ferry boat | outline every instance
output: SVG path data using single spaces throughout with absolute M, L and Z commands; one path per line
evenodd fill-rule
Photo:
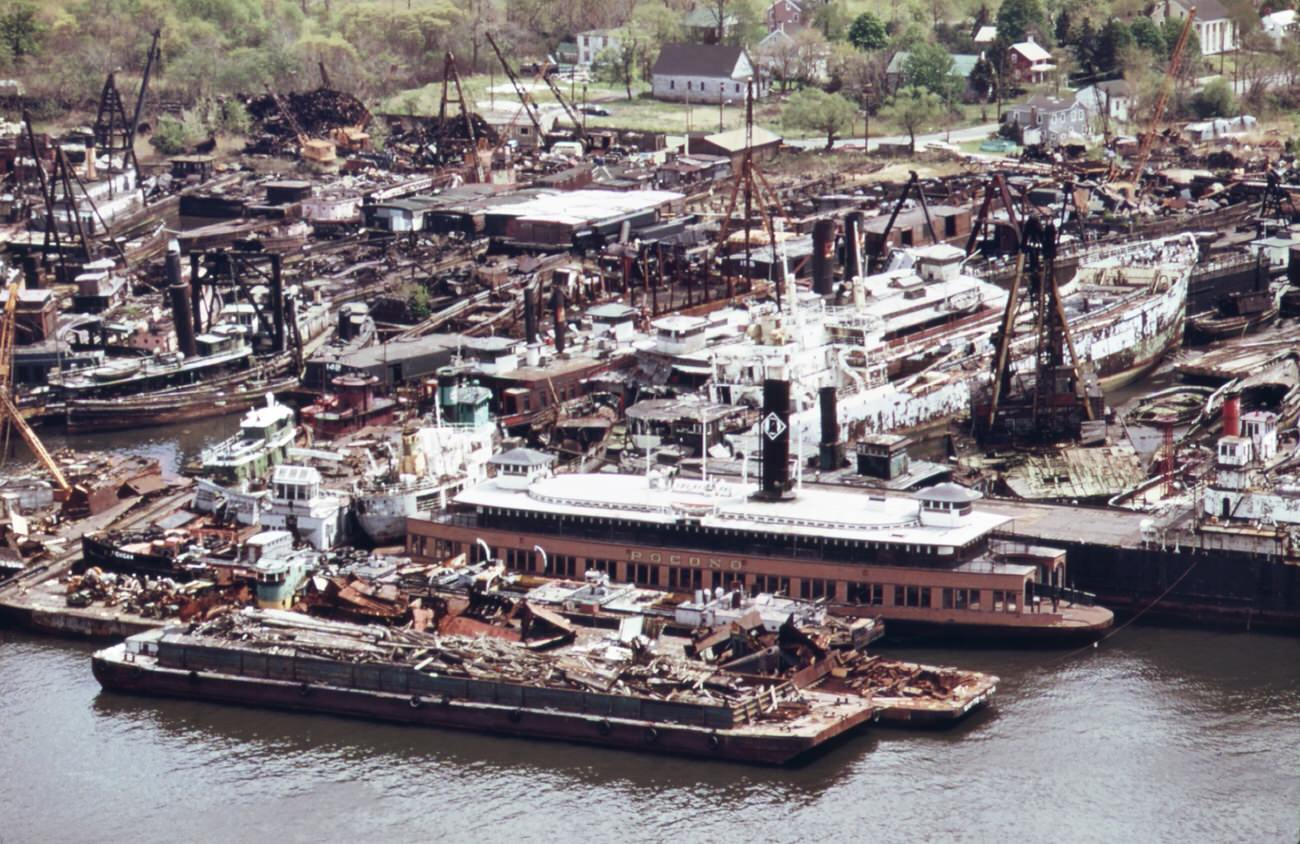
M 484 481 L 497 438 L 497 430 L 489 409 L 491 391 L 475 384 L 460 384 L 454 379 L 444 379 L 438 389 L 436 424 L 407 429 L 401 433 L 400 453 L 388 462 L 381 474 L 364 479 L 353 494 L 354 512 L 363 531 L 375 545 L 400 543 L 404 540 L 406 519 L 444 510 L 465 486 Z
M 438 563 L 462 554 L 500 558 L 512 569 L 546 577 L 573 578 L 593 568 L 616 580 L 686 593 L 717 588 L 780 593 L 829 603 L 838 614 L 883 617 L 889 633 L 917 633 L 1059 642 L 1095 639 L 1111 625 L 1114 615 L 1104 608 L 1074 605 L 1088 599 L 1067 589 L 1065 553 L 1054 549 L 998 543 L 992 535 L 1010 519 L 974 508 L 979 493 L 948 483 L 922 490 L 915 498 L 819 488 L 795 490 L 788 477 L 789 415 L 777 409 L 789 401 L 784 382 L 769 382 L 778 399 L 764 407 L 762 482 L 680 479 L 654 470 L 645 474 L 552 474 L 548 455 L 515 454 L 495 477 L 460 494 L 454 510 L 434 519 L 410 519 L 406 550 L 416 559 Z
M 175 351 L 148 358 L 135 358 L 111 361 L 95 366 L 49 373 L 48 382 L 54 393 L 67 399 L 100 398 L 119 396 L 135 396 L 145 392 L 198 383 L 220 374 L 249 368 L 252 358 L 252 350 L 236 332 L 202 334 L 195 339 L 201 353 L 189 358 Z

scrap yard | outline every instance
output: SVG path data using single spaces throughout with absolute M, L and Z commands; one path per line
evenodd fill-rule
M 206 132 L 172 139 L 196 113 L 157 91 L 168 32 L 138 38 L 139 72 L 107 74 L 94 107 L 59 109 L 21 92 L 0 100 L 0 653 L 53 648 L 89 686 L 90 734 L 127 730 L 187 746 L 207 729 L 221 758 L 272 755 L 308 768 L 337 744 L 381 742 L 379 770 L 460 771 L 477 790 L 439 799 L 532 805 L 481 777 L 528 768 L 526 793 L 583 792 L 590 812 L 638 777 L 636 754 L 654 754 L 665 779 L 722 778 L 706 762 L 756 766 L 753 778 L 793 805 L 801 788 L 833 793 L 845 813 L 863 798 L 839 789 L 898 766 L 941 764 L 931 795 L 1003 753 L 1027 780 L 1047 782 L 1043 767 L 1105 782 L 1117 754 L 1171 766 L 1148 742 L 1183 717 L 1211 736 L 1204 700 L 1170 715 L 1167 679 L 1225 701 L 1253 686 L 1228 654 L 1212 679 L 1196 660 L 1231 633 L 1240 652 L 1289 653 L 1300 629 L 1300 143 L 1246 115 L 1185 121 L 1210 85 L 1168 103 L 1193 33 L 1209 8 L 1163 13 L 1155 97 L 1026 40 L 1006 39 L 986 9 L 945 76 L 970 76 L 966 95 L 918 89 L 927 44 L 895 50 L 899 26 L 853 19 L 844 47 L 875 76 L 832 50 L 829 90 L 779 77 L 771 50 L 820 39 L 835 21 L 775 2 L 753 66 L 724 3 L 697 8 L 659 58 L 644 53 L 652 22 L 573 33 L 576 65 L 556 48 L 530 64 L 509 27 L 448 7 L 464 47 L 423 46 L 417 88 L 397 91 L 391 78 L 414 71 L 378 47 L 342 52 L 322 33 L 309 68 L 206 98 Z M 717 837 L 694 816 L 662 834 Z M 908 821 L 908 838 L 963 837 Z M 786 780 L 764 780 L 763 766 L 801 767 Z M 1091 738 L 1139 735 L 1114 753 Z M 1058 802 L 1069 789 L 1057 784 L 1028 802 Z M 391 63 L 387 83 L 353 66 Z M 1117 732 L 1108 706 L 1134 707 Z M 381 798 L 337 791 L 338 806 Z M 355 27 L 381 26 L 362 3 Z M 701 804 L 694 790 L 664 803 Z

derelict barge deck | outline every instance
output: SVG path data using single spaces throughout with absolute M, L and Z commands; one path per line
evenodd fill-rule
M 520 736 L 571 741 L 610 747 L 776 766 L 792 762 L 873 719 L 877 711 L 869 699 L 804 689 L 777 680 L 761 683 L 704 666 L 665 657 L 611 659 L 607 645 L 545 652 L 490 638 L 468 639 L 332 622 L 276 611 L 251 611 L 222 617 L 188 632 L 183 628 L 149 631 L 93 655 L 94 675 L 107 690 L 287 709 Z

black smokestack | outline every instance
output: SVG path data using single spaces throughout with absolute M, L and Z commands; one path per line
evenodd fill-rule
M 552 283 L 551 306 L 553 311 L 555 342 L 555 346 L 557 354 L 563 353 L 565 349 L 566 333 L 566 313 L 565 309 L 567 297 L 564 287 L 564 283 L 559 276 L 554 276 Z
M 763 413 L 758 425 L 761 455 L 761 489 L 757 497 L 769 500 L 778 500 L 789 495 L 791 488 L 789 473 L 790 433 L 789 419 L 790 399 L 790 389 L 788 381 L 776 379 L 764 379 Z
M 283 284 L 281 270 L 281 255 L 273 252 L 271 256 L 271 274 L 270 307 L 272 311 L 273 348 L 277 353 L 286 351 L 286 332 L 284 306 Z
M 39 260 L 37 254 L 24 254 L 21 259 L 21 264 L 25 282 L 27 289 L 39 289 L 42 285 L 41 270 Z
M 197 349 L 191 301 L 191 288 L 183 279 L 179 244 L 174 240 L 169 242 L 165 262 L 165 269 L 177 340 L 179 350 L 187 357 L 197 356 Z
M 524 339 L 526 344 L 531 344 L 537 341 L 538 330 L 537 307 L 538 307 L 536 282 L 532 281 L 525 288 L 523 297 L 524 313 Z
M 1288 251 L 1288 262 L 1287 275 L 1289 283 L 1293 286 L 1300 286 L 1300 245 L 1291 245 Z
M 864 213 L 860 211 L 849 212 L 845 219 L 845 279 L 851 279 L 862 274 L 862 234 L 865 217 Z
M 832 294 L 834 279 L 834 253 L 835 221 L 827 219 L 822 219 L 815 222 L 813 232 L 812 278 L 814 292 L 820 295 L 827 296 Z
M 840 441 L 840 430 L 837 413 L 837 389 L 833 386 L 827 386 L 819 389 L 819 400 L 821 431 L 821 438 L 819 452 L 819 466 L 824 471 L 832 471 L 840 468 L 843 462 L 843 447 Z

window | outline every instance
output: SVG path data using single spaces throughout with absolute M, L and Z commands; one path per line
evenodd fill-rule
M 996 590 L 992 592 L 993 598 L 993 610 L 996 612 L 1004 611 L 1004 593 L 1000 590 Z
M 969 610 L 981 610 L 981 602 L 980 591 L 977 589 L 972 589 L 969 594 L 968 603 Z
M 922 587 L 920 591 L 920 606 L 924 608 L 931 608 L 931 589 L 928 587 Z
M 734 92 L 739 94 L 741 86 L 737 82 L 734 86 Z
M 942 591 L 942 609 L 952 609 L 954 606 L 954 590 L 950 588 L 944 588 Z
M 692 90 L 692 81 L 688 79 L 687 84 L 687 88 L 688 90 Z
M 904 587 L 896 585 L 894 589 L 893 606 L 897 607 L 901 606 L 905 606 L 904 594 Z
M 915 586 L 907 586 L 907 606 L 912 607 L 916 607 L 920 605 L 919 598 L 919 589 Z
M 670 90 L 676 89 L 675 88 L 675 80 L 669 80 L 669 86 Z

